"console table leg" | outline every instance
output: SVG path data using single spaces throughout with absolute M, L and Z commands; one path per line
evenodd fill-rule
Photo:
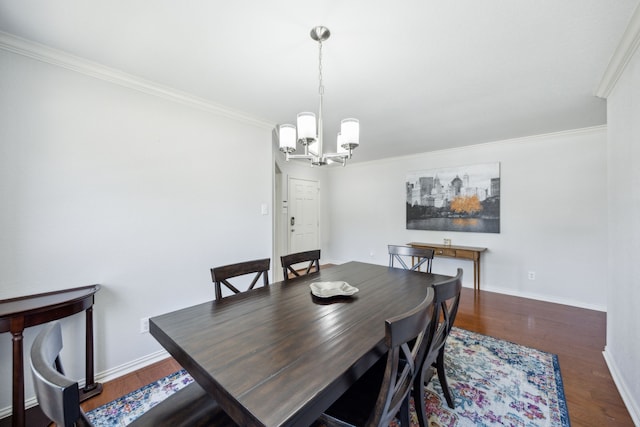
M 25 423 L 24 392 L 23 340 L 23 332 L 24 328 L 23 319 L 17 319 L 12 323 L 11 327 L 13 354 L 13 379 L 12 402 L 12 426 L 23 427 Z
M 93 328 L 93 316 L 92 314 L 93 310 L 92 306 L 86 309 L 85 345 L 86 367 L 86 384 L 80 391 L 80 400 L 84 401 L 102 392 L 102 384 L 95 382 L 94 375 L 94 359 Z

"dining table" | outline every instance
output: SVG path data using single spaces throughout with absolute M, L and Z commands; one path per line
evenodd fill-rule
M 315 420 L 385 353 L 385 320 L 408 311 L 418 305 L 425 298 L 428 287 L 451 276 L 412 271 L 354 261 L 322 269 L 318 272 L 185 308 L 150 318 L 150 333 L 218 404 L 240 426 L 307 426 Z M 319 298 L 311 292 L 311 283 L 317 286 L 328 282 L 345 282 L 341 288 L 355 287 L 358 291 L 349 296 L 330 293 Z

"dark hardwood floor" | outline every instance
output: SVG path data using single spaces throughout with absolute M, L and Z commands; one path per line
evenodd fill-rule
M 634 426 L 632 420 L 619 394 L 606 365 L 602 353 L 605 345 L 606 315 L 601 312 L 481 291 L 475 294 L 472 289 L 464 288 L 455 326 L 532 347 L 558 355 L 569 413 L 572 426 Z M 168 359 L 106 383 L 102 394 L 83 403 L 84 410 L 90 410 L 180 369 L 179 365 L 172 359 Z

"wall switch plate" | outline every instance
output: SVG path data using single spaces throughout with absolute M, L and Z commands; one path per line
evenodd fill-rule
M 149 317 L 144 317 L 140 319 L 140 333 L 148 333 L 149 331 Z
M 535 280 L 536 276 L 536 273 L 532 271 L 529 271 L 528 274 L 528 279 L 531 280 Z

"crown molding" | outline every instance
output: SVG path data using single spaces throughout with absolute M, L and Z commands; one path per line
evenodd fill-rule
M 608 65 L 597 89 L 595 95 L 602 98 L 607 98 L 610 94 L 625 70 L 627 65 L 640 45 L 640 6 L 638 6 L 633 14 L 620 42 L 613 55 Z
M 606 135 L 607 124 L 573 129 L 519 137 L 510 138 L 478 143 L 415 153 L 398 156 L 362 161 L 354 161 L 348 165 L 351 169 L 362 166 L 368 166 L 372 164 L 393 163 L 405 159 L 414 159 L 418 156 L 432 156 L 438 154 L 442 154 L 460 152 L 464 152 L 472 149 L 496 146 L 494 147 L 507 146 L 514 144 L 524 145 L 525 144 L 537 144 L 542 140 L 555 139 L 576 136 L 592 135 L 600 133 Z M 341 168 L 330 168 L 337 170 L 343 169 Z
M 0 49 L 70 70 L 124 87 L 195 108 L 211 113 L 267 129 L 273 129 L 275 124 L 252 116 L 247 114 L 170 87 L 110 68 L 98 63 L 7 33 L 0 31 Z

